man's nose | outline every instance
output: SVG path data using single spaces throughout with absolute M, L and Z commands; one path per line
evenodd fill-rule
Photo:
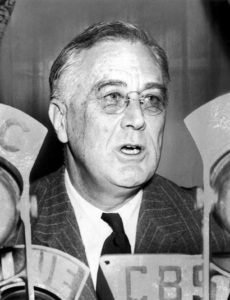
M 135 130 L 142 130 L 144 129 L 146 124 L 145 121 L 144 114 L 142 110 L 141 105 L 139 101 L 139 99 L 131 99 L 130 98 L 129 103 L 124 112 L 123 117 L 121 121 L 121 126 L 124 130 L 127 127 L 131 127 Z

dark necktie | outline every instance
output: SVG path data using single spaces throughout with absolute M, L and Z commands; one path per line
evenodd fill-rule
M 122 220 L 119 214 L 115 213 L 103 213 L 101 217 L 112 229 L 113 231 L 110 236 L 107 237 L 103 245 L 101 255 L 108 254 L 112 254 L 131 253 L 131 249 L 129 241 L 124 231 Z M 115 300 L 111 292 L 107 282 L 102 271 L 99 266 L 97 277 L 97 282 L 96 291 L 98 300 Z

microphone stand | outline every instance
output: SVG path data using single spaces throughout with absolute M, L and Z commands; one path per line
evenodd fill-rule
M 20 208 L 21 218 L 24 224 L 25 242 L 26 267 L 26 279 L 27 277 L 26 283 L 28 300 L 35 300 L 33 277 L 32 269 L 33 267 L 31 264 L 32 261 L 31 258 L 33 254 L 32 253 L 31 231 L 31 222 L 30 218 L 31 212 L 30 206 L 29 191 L 29 184 L 27 179 L 26 183 L 24 180 L 24 186 L 20 204 Z

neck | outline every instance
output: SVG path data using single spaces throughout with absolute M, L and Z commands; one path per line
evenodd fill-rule
M 139 191 L 141 187 L 133 189 L 115 186 L 108 184 L 100 185 L 84 171 L 84 168 L 72 168 L 67 166 L 67 169 L 71 183 L 76 190 L 84 199 L 96 207 L 104 211 L 110 211 L 122 207 L 126 203 L 132 199 Z M 84 179 L 87 178 L 87 180 Z

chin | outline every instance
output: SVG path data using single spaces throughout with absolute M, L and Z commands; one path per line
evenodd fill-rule
M 120 175 L 117 179 L 117 184 L 122 187 L 131 188 L 135 188 L 143 186 L 153 175 L 155 173 L 147 173 L 143 169 L 141 173 L 140 170 L 138 172 L 133 169 L 128 172 L 127 171 L 120 174 Z

